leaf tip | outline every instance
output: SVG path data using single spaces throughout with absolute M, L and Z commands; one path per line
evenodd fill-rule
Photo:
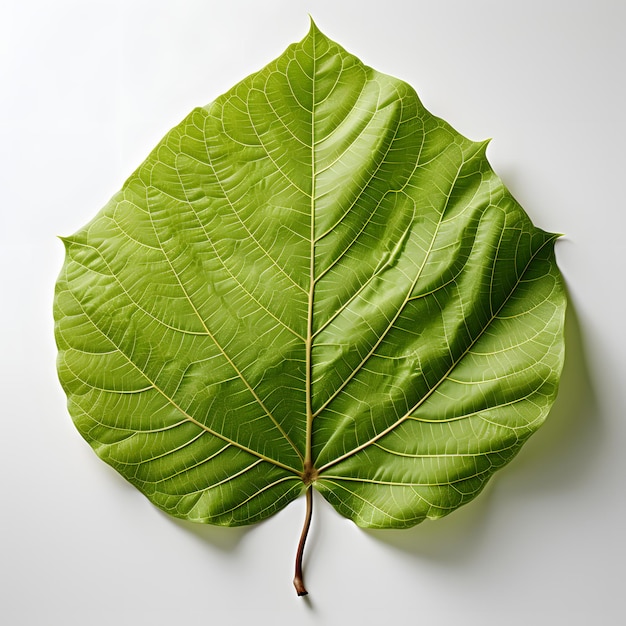
M 311 36 L 316 34 L 320 34 L 321 32 L 317 26 L 311 14 L 308 14 L 309 20 L 309 31 L 308 35 Z

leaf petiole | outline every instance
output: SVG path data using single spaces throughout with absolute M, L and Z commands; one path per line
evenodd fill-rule
M 302 570 L 302 562 L 305 545 L 311 522 L 312 516 L 313 497 L 311 485 L 309 483 L 306 493 L 306 512 L 305 519 L 296 555 L 295 572 L 293 583 L 298 596 L 304 596 L 308 594 L 308 592 L 304 585 Z

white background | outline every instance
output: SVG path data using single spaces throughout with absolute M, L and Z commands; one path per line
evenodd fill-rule
M 624 610 L 626 431 L 626 340 L 624 275 L 626 107 L 626 3 L 615 0 L 436 0 L 293 0 L 61 1 L 5 0 L 0 6 L 0 383 L 2 391 L 0 473 L 0 622 L 8 626 L 136 624 L 374 624 L 385 623 L 491 625 L 620 623 Z M 307 33 L 309 12 L 322 30 L 368 64 L 411 82 L 428 108 L 474 140 L 493 137 L 487 156 L 538 226 L 567 235 L 557 245 L 558 259 L 570 292 L 567 334 L 568 355 L 559 398 L 547 423 L 476 501 L 446 518 L 405 531 L 364 532 L 337 514 L 319 498 L 305 564 L 309 598 L 297 599 L 291 585 L 293 557 L 304 514 L 301 500 L 266 522 L 248 529 L 200 527 L 168 519 L 94 455 L 73 428 L 56 375 L 52 315 L 53 286 L 64 257 L 57 235 L 69 235 L 90 220 L 165 133 L 197 105 L 204 105 Z

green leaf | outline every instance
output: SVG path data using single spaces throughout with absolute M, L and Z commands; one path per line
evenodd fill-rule
M 399 528 L 444 515 L 475 497 L 495 470 L 507 463 L 545 418 L 555 398 L 563 359 L 564 286 L 554 259 L 554 236 L 535 227 L 486 162 L 486 142 L 474 143 L 425 110 L 410 85 L 367 67 L 312 26 L 306 38 L 206 107 L 198 108 L 171 130 L 92 222 L 65 241 L 66 260 L 58 282 L 54 304 L 59 374 L 76 427 L 97 453 L 165 512 L 193 521 L 227 525 L 249 524 L 268 517 L 314 486 L 339 512 L 364 527 Z

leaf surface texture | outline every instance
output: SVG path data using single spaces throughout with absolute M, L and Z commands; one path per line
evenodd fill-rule
M 169 514 L 195 521 L 227 525 L 247 524 L 266 518 L 297 498 L 311 482 L 338 511 L 365 527 L 401 527 L 444 515 L 475 497 L 495 470 L 507 463 L 544 420 L 555 397 L 563 359 L 564 290 L 554 257 L 555 236 L 536 227 L 491 169 L 485 156 L 486 142 L 471 142 L 424 108 L 411 86 L 367 67 L 312 26 L 308 35 L 273 62 L 204 108 L 198 108 L 171 130 L 101 212 L 66 242 L 66 261 L 57 285 L 55 311 L 59 373 L 76 427 L 99 455 Z

